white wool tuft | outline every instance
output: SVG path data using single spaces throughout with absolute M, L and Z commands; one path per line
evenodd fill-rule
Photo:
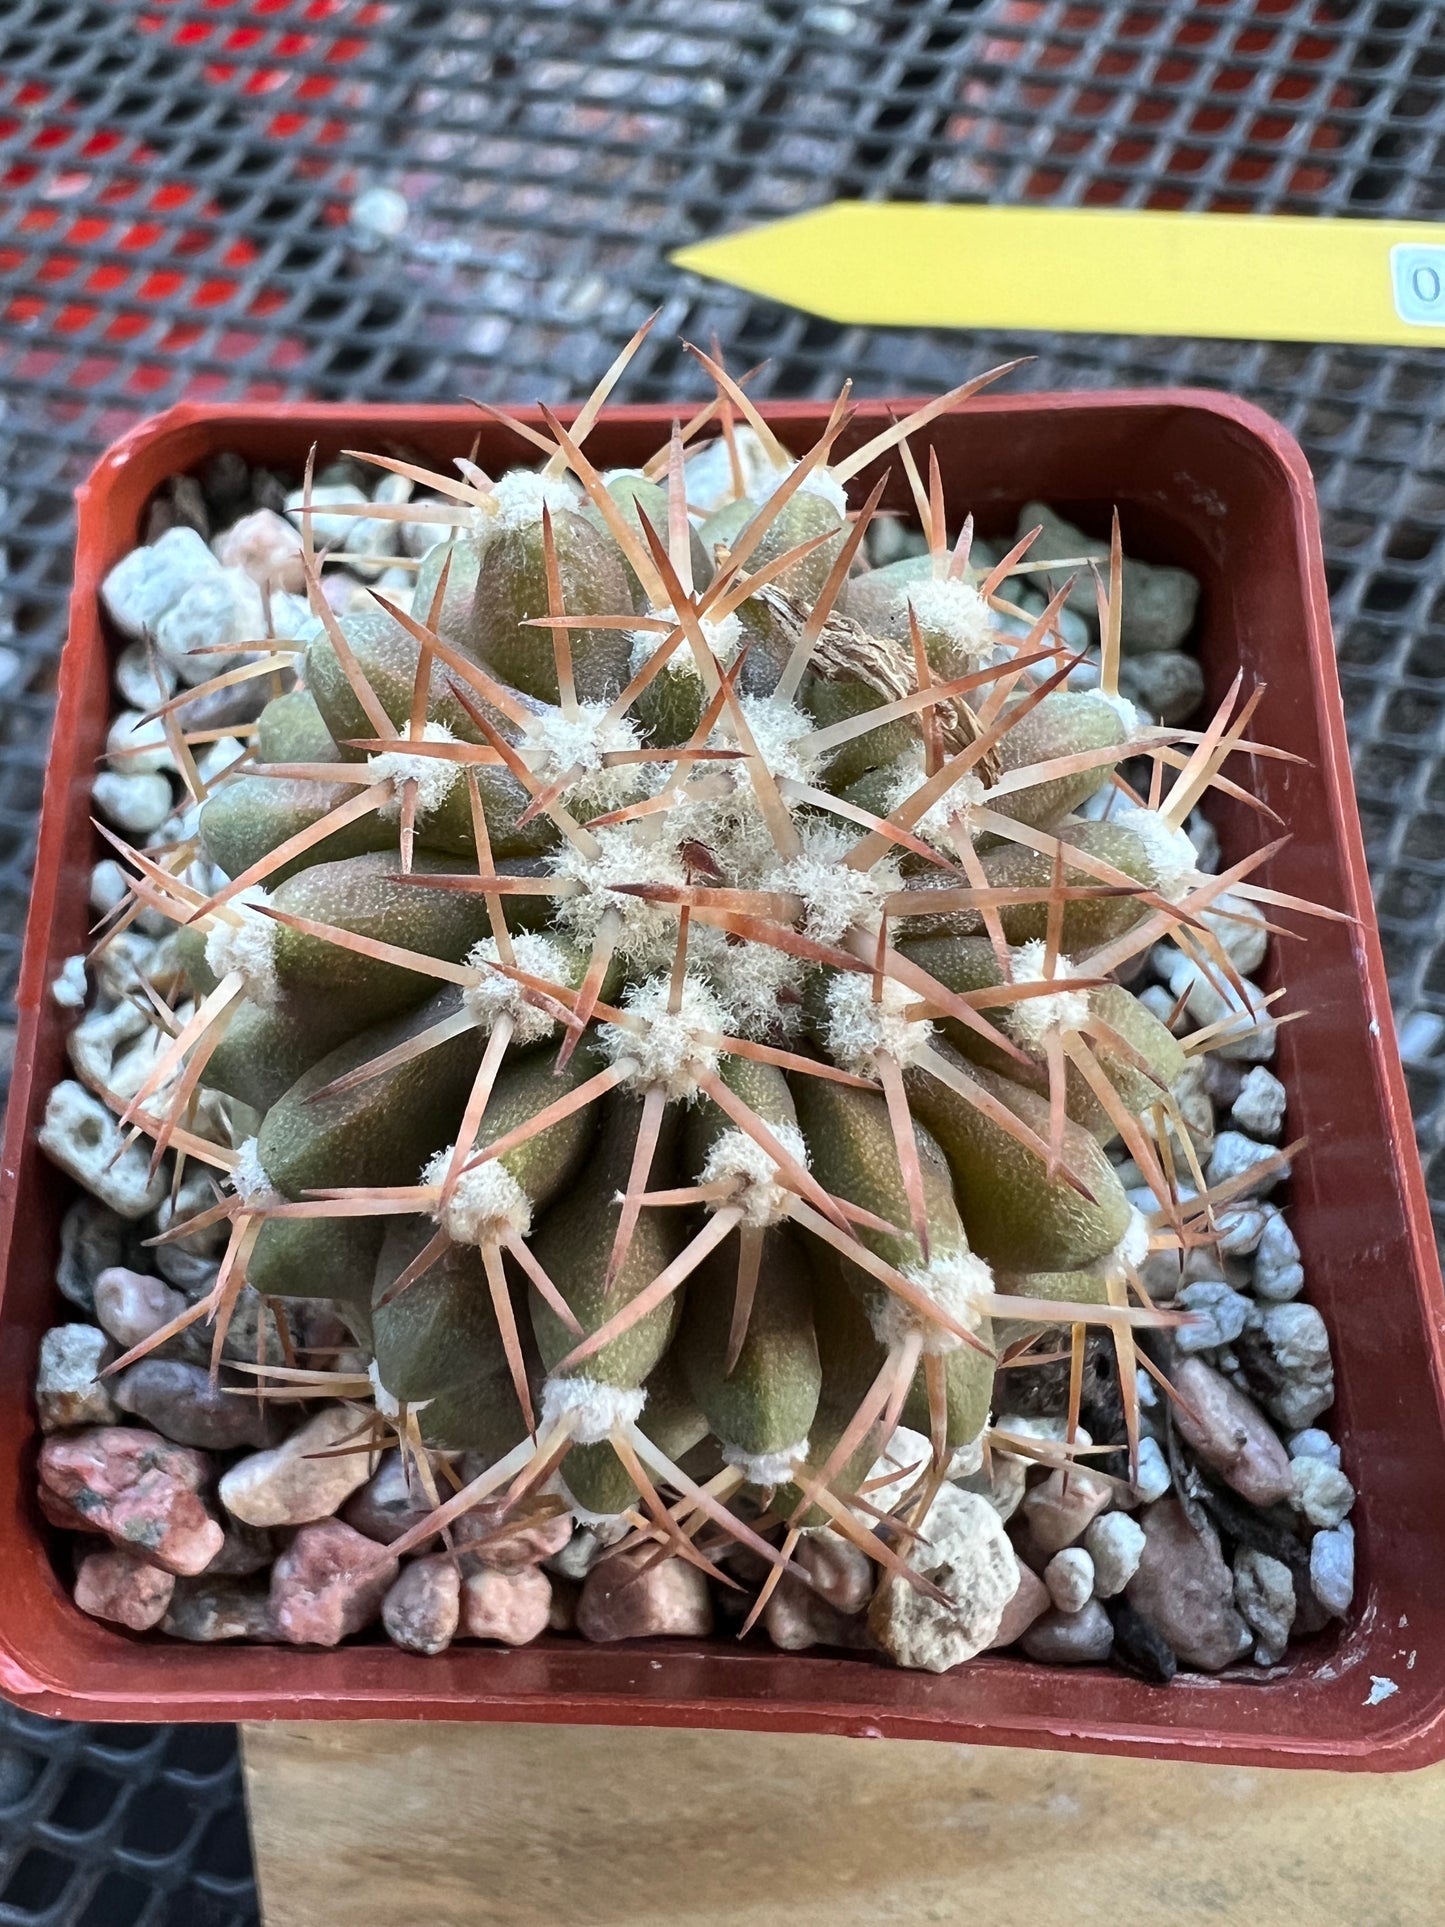
M 205 959 L 208 967 L 218 979 L 237 971 L 244 980 L 248 994 L 256 1003 L 269 1007 L 279 994 L 274 965 L 277 924 L 257 911 L 272 901 L 267 891 L 259 885 L 246 888 L 229 901 L 228 908 L 239 916 L 239 922 L 228 921 L 219 912 L 206 936 Z
M 495 939 L 489 937 L 476 944 L 465 959 L 468 966 L 484 972 L 479 982 L 462 990 L 462 1002 L 478 1029 L 489 1035 L 501 1015 L 508 1014 L 513 1020 L 513 1043 L 523 1047 L 550 1037 L 558 1027 L 553 1018 L 529 999 L 523 987 L 494 967 L 501 961 Z M 517 932 L 510 940 L 516 967 L 531 976 L 567 987 L 573 987 L 573 974 L 567 954 L 550 938 L 538 933 Z
M 435 1215 L 438 1223 L 456 1243 L 478 1245 L 496 1243 L 513 1233 L 526 1237 L 531 1228 L 532 1202 L 500 1159 L 495 1159 L 462 1173 L 449 1197 Z M 438 1151 L 424 1167 L 421 1182 L 439 1188 L 444 1184 L 454 1146 Z
M 369 780 L 374 783 L 390 782 L 394 784 L 394 795 L 378 810 L 383 819 L 398 820 L 401 814 L 403 785 L 410 780 L 416 784 L 415 823 L 422 824 L 440 808 L 462 774 L 462 764 L 443 758 L 408 754 L 402 751 L 386 751 L 369 755 L 367 761 Z M 430 720 L 423 725 L 422 740 L 429 743 L 454 744 L 458 740 L 444 724 Z
M 1098 700 L 1106 704 L 1114 711 L 1124 729 L 1126 741 L 1131 742 L 1144 733 L 1146 726 L 1142 721 L 1138 710 L 1130 699 L 1118 692 L 1110 693 L 1100 688 L 1090 692 Z
M 602 1547 L 617 1543 L 634 1527 L 634 1519 L 627 1513 L 606 1513 L 594 1512 L 577 1501 L 561 1476 L 556 1479 L 556 1488 L 566 1502 L 575 1523 L 591 1532 Z
M 900 1012 L 919 1001 L 917 994 L 890 977 L 883 978 L 881 1001 L 874 1002 L 874 977 L 869 971 L 838 973 L 829 985 L 826 1002 L 826 1041 L 829 1054 L 839 1067 L 864 1076 L 873 1074 L 879 1055 L 893 1058 L 902 1068 L 917 1063 L 927 1054 L 934 1028 L 931 1022 L 906 1018 Z
M 820 464 L 811 469 L 799 485 L 796 493 L 816 495 L 830 504 L 841 517 L 846 513 L 848 504 L 845 486 L 826 465 Z M 770 499 L 795 471 L 799 463 L 794 461 L 780 467 L 770 465 L 769 474 L 770 487 L 757 493 L 760 504 Z
M 598 814 L 623 806 L 644 794 L 647 786 L 646 766 L 636 763 L 607 768 L 602 760 L 607 753 L 636 750 L 642 741 L 636 725 L 626 717 L 610 718 L 608 703 L 579 703 L 575 716 L 568 716 L 559 709 L 547 709 L 528 721 L 522 753 L 532 773 L 543 783 L 552 784 L 575 768 L 582 773 L 563 789 L 560 797 L 570 807 L 586 803 L 586 814 Z
M 567 1419 L 572 1438 L 579 1446 L 601 1443 L 639 1420 L 647 1399 L 645 1388 L 615 1387 L 585 1376 L 560 1378 L 554 1376 L 546 1378 L 541 1390 L 541 1428 L 544 1432 Z
M 381 1379 L 377 1362 L 373 1359 L 368 1368 L 368 1374 L 373 1390 L 373 1401 L 376 1411 L 384 1417 L 395 1419 L 401 1414 L 402 1402 L 396 1399 L 385 1387 Z
M 922 633 L 941 636 L 950 650 L 973 665 L 980 665 L 988 658 L 996 642 L 989 605 L 976 588 L 963 580 L 931 578 L 908 586 L 907 596 Z
M 1130 1217 L 1124 1233 L 1117 1245 L 1107 1254 L 1102 1263 L 1109 1271 L 1126 1267 L 1138 1270 L 1149 1256 L 1150 1236 L 1148 1221 L 1138 1209 L 1131 1207 Z
M 247 1208 L 259 1211 L 269 1209 L 286 1201 L 275 1188 L 261 1164 L 257 1138 L 249 1137 L 238 1147 L 236 1161 L 230 1174 L 233 1191 Z
M 1159 812 L 1137 805 L 1125 803 L 1114 807 L 1108 820 L 1133 832 L 1140 840 L 1154 875 L 1154 888 L 1168 901 L 1178 903 L 1186 894 L 1198 877 L 1198 852 L 1187 833 L 1170 825 Z
M 738 655 L 743 640 L 741 622 L 736 613 L 730 613 L 719 620 L 704 616 L 698 619 L 704 641 L 722 669 L 729 668 Z M 630 674 L 635 677 L 667 639 L 666 632 L 639 628 L 631 632 Z M 692 645 L 685 635 L 664 665 L 663 675 L 689 676 L 700 683 L 702 679 Z M 678 616 L 670 603 L 657 608 L 649 608 L 648 615 L 676 624 Z
M 721 1048 L 706 1035 L 729 1032 L 730 1018 L 706 982 L 691 973 L 684 975 L 678 1011 L 669 1010 L 671 979 L 664 974 L 627 987 L 623 995 L 623 1008 L 645 1022 L 641 1032 L 616 1024 L 602 1024 L 597 1034 L 597 1044 L 612 1062 L 632 1059 L 638 1066 L 633 1082 L 647 1086 L 662 1086 L 672 1099 L 690 1099 L 696 1094 L 700 1079 L 716 1074 Z
M 793 1445 L 771 1453 L 752 1454 L 734 1445 L 723 1445 L 722 1456 L 725 1463 L 742 1471 L 751 1486 L 768 1489 L 791 1482 L 797 1467 L 806 1460 L 810 1449 L 810 1441 L 806 1438 Z
M 762 1041 L 795 1038 L 801 1024 L 801 1000 L 806 968 L 802 960 L 770 943 L 752 940 L 728 941 L 722 931 L 694 924 L 691 929 L 690 958 L 703 971 L 734 1023 L 733 1035 Z
M 1034 997 L 1001 1008 L 1002 1023 L 1015 1040 L 1031 1053 L 1042 1054 L 1048 1036 L 1064 1029 L 1076 1029 L 1089 1020 L 1088 991 L 1061 989 L 1056 994 Z M 1047 947 L 1043 940 L 1033 939 L 1012 950 L 1012 981 L 1017 984 L 1064 982 L 1084 974 L 1063 955 L 1056 956 L 1052 974 L 1045 973 Z
M 558 900 L 557 921 L 584 949 L 592 948 L 605 913 L 615 911 L 620 925 L 615 947 L 619 956 L 632 963 L 656 966 L 672 954 L 678 918 L 677 906 L 620 893 L 615 885 L 642 883 L 684 885 L 689 879 L 673 841 L 654 837 L 643 825 L 607 825 L 595 831 L 597 854 L 586 853 L 567 841 L 557 846 L 546 859 L 554 875 L 579 881 L 586 887 L 578 895 Z
M 987 801 L 987 787 L 972 767 L 961 771 L 949 788 L 929 806 L 922 816 L 912 827 L 915 834 L 945 851 L 953 852 L 955 833 L 950 818 L 958 816 L 967 834 L 971 809 Z M 923 784 L 928 776 L 922 745 L 918 743 L 893 764 L 893 783 L 886 797 L 883 814 L 892 816 Z
M 778 1167 L 769 1154 L 742 1129 L 729 1129 L 715 1139 L 699 1176 L 699 1183 L 705 1186 L 732 1181 L 737 1187 L 729 1202 L 741 1209 L 745 1224 L 765 1229 L 785 1219 L 793 1194 L 780 1179 Z M 770 1127 L 781 1145 L 806 1169 L 808 1163 L 807 1149 L 801 1131 L 794 1124 L 784 1121 Z
M 570 482 L 531 471 L 511 470 L 495 483 L 480 512 L 479 525 L 497 530 L 527 528 L 540 523 L 544 504 L 553 515 L 562 510 L 576 510 L 578 498 Z
M 845 867 L 843 860 L 859 840 L 856 834 L 824 824 L 803 829 L 804 852 L 773 871 L 763 887 L 792 893 L 803 899 L 802 927 L 806 935 L 823 944 L 837 946 L 851 927 L 875 928 L 885 897 L 901 885 L 896 866 L 886 859 L 863 871 Z
M 977 1299 L 995 1290 L 992 1270 L 983 1260 L 965 1249 L 945 1252 L 934 1251 L 927 1266 L 903 1267 L 904 1278 L 924 1292 L 949 1318 L 970 1331 L 977 1331 L 984 1320 Z M 913 1333 L 922 1331 L 924 1354 L 942 1356 L 957 1350 L 965 1342 L 953 1333 L 928 1322 L 902 1300 L 884 1290 L 871 1297 L 868 1315 L 875 1335 L 883 1346 L 894 1349 Z
M 743 695 L 739 701 L 739 707 L 763 761 L 775 779 L 809 783 L 823 759 L 822 753 L 808 751 L 801 746 L 817 729 L 813 719 L 791 701 L 775 696 Z M 718 734 L 732 740 L 729 715 L 724 714 Z M 750 782 L 751 766 L 739 765 L 747 770 Z

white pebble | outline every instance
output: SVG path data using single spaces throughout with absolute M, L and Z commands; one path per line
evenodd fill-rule
M 1220 1233 L 1217 1248 L 1222 1255 L 1237 1257 L 1253 1252 L 1258 1245 L 1268 1222 L 1269 1214 L 1277 1212 L 1277 1207 L 1262 1202 L 1247 1200 L 1225 1207 L 1218 1212 L 1216 1222 Z
M 158 773 L 125 775 L 103 770 L 94 780 L 92 795 L 97 809 L 113 827 L 138 835 L 148 835 L 158 829 L 170 813 L 173 799 L 172 787 L 166 777 Z
M 114 679 L 118 691 L 127 705 L 138 712 L 148 713 L 175 693 L 177 679 L 170 665 L 154 651 L 141 642 L 132 642 L 116 658 Z
M 1188 817 L 1185 828 L 1196 850 L 1196 868 L 1203 874 L 1215 874 L 1218 870 L 1221 854 L 1221 848 L 1218 836 L 1213 826 L 1200 810 L 1195 810 Z
M 1234 1606 L 1258 1637 L 1254 1655 L 1257 1664 L 1274 1664 L 1284 1652 L 1297 1609 L 1292 1573 L 1287 1565 L 1269 1555 L 1254 1550 L 1241 1550 L 1236 1557 L 1233 1579 Z
M 1230 1024 L 1215 1047 L 1224 1058 L 1251 1063 L 1270 1061 L 1276 1053 L 1276 1026 L 1269 1016 L 1263 991 L 1247 977 L 1240 976 L 1238 989 L 1218 972 L 1208 975 L 1182 953 L 1161 958 L 1157 949 L 1154 958 L 1175 997 L 1187 994 L 1188 1011 L 1198 1025 Z
M 1264 1065 L 1256 1065 L 1247 1073 L 1231 1111 L 1232 1120 L 1239 1130 L 1261 1140 L 1277 1142 L 1282 1132 L 1286 1100 L 1284 1085 Z
M 1094 1595 L 1102 1599 L 1113 1597 L 1122 1592 L 1137 1569 L 1145 1544 L 1145 1534 L 1136 1521 L 1122 1512 L 1109 1512 L 1091 1522 L 1084 1536 L 1084 1545 L 1093 1562 L 1094 1572 Z
M 1407 1062 L 1419 1063 L 1431 1058 L 1445 1036 L 1445 1017 L 1433 1011 L 1415 1011 L 1401 1022 L 1398 1032 L 1398 1044 L 1401 1057 Z
M 311 490 L 311 523 L 315 547 L 339 549 L 345 545 L 358 518 L 350 515 L 327 515 L 322 511 L 329 506 L 358 505 L 366 503 L 368 499 L 362 489 L 349 482 L 329 484 L 317 482 Z M 307 498 L 304 488 L 298 488 L 286 496 L 285 510 L 299 529 L 303 526 L 302 510 Z
M 1342 1471 L 1319 1458 L 1305 1456 L 1292 1458 L 1293 1488 L 1292 1502 L 1312 1526 L 1327 1530 L 1340 1526 L 1351 1510 L 1355 1500 L 1354 1488 Z
M 1174 1335 L 1180 1352 L 1199 1353 L 1230 1344 L 1242 1333 L 1250 1307 L 1249 1301 L 1221 1280 L 1206 1280 L 1190 1283 L 1178 1293 L 1178 1304 L 1193 1314 L 1197 1322 L 1183 1326 Z
M 1348 1523 L 1316 1534 L 1310 1545 L 1310 1568 L 1311 1586 L 1317 1601 L 1335 1616 L 1341 1617 L 1349 1610 L 1354 1588 L 1354 1530 Z
M 139 710 L 130 709 L 117 715 L 108 732 L 106 746 L 106 764 L 112 770 L 123 775 L 128 775 L 175 771 L 176 765 L 167 739 L 165 724 L 159 717 L 146 722 Z
M 84 955 L 77 954 L 66 958 L 59 972 L 50 985 L 51 994 L 56 1004 L 65 1009 L 80 1009 L 84 1007 L 87 996 L 87 981 Z
M 1088 1551 L 1076 1546 L 1064 1549 L 1053 1556 L 1044 1569 L 1043 1578 L 1054 1606 L 1061 1612 L 1072 1613 L 1080 1611 L 1093 1594 L 1095 1579 L 1094 1562 Z
M 1255 906 L 1232 892 L 1227 891 L 1220 894 L 1202 914 L 1202 920 L 1218 939 L 1236 969 L 1245 977 L 1254 973 L 1264 961 L 1268 944 L 1268 932 L 1264 916 Z
M 1258 1243 L 1253 1285 L 1257 1297 L 1276 1302 L 1286 1302 L 1298 1297 L 1304 1286 L 1304 1276 L 1298 1245 L 1285 1219 L 1273 1210 L 1265 1225 Z
M 1207 1172 L 1210 1187 L 1216 1187 L 1246 1177 L 1249 1182 L 1240 1189 L 1246 1194 L 1258 1195 L 1273 1189 L 1290 1174 L 1287 1162 L 1269 1163 L 1278 1156 L 1273 1146 L 1260 1142 L 1238 1131 L 1223 1131 L 1216 1137 Z
M 165 1195 L 170 1179 L 169 1166 L 163 1161 L 153 1177 L 148 1174 L 149 1150 L 139 1143 L 126 1145 L 109 1110 L 79 1084 L 66 1078 L 52 1090 L 37 1140 L 47 1155 L 101 1201 L 126 1219 L 134 1220 L 155 1209 Z
M 1167 1025 L 1175 1010 L 1177 1001 L 1162 984 L 1150 984 L 1138 993 L 1140 1002 L 1162 1023 Z
M 1310 1427 L 1293 1434 L 1287 1441 L 1287 1450 L 1292 1458 L 1310 1458 L 1320 1460 L 1338 1469 L 1341 1460 L 1340 1447 L 1324 1429 Z
M 1159 1498 L 1171 1487 L 1172 1477 L 1165 1455 L 1157 1441 L 1148 1437 L 1143 1437 L 1139 1447 L 1137 1476 L 1134 1482 L 1135 1488 L 1143 1502 L 1150 1503 Z
M 243 569 L 257 584 L 301 594 L 305 584 L 300 533 L 289 521 L 271 509 L 261 509 L 248 514 L 213 539 L 212 548 L 222 567 Z
M 175 606 L 193 585 L 215 578 L 222 571 L 203 539 L 194 529 L 179 527 L 166 531 L 155 544 L 130 551 L 107 575 L 101 587 L 102 602 L 114 622 L 128 636 L 139 639 L 154 631 L 161 618 Z
M 157 646 L 187 684 L 198 684 L 235 665 L 227 652 L 262 640 L 265 628 L 264 609 L 258 584 L 242 569 L 217 570 L 213 576 L 194 585 L 160 618 L 155 628 Z

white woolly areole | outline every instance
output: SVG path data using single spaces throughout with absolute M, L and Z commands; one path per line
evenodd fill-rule
M 495 530 L 528 528 L 541 522 L 544 504 L 551 513 L 577 509 L 577 497 L 572 485 L 566 480 L 532 471 L 511 470 L 496 482 L 481 508 L 478 519 L 481 527 Z
M 684 976 L 677 1011 L 670 1011 L 671 981 L 665 974 L 626 988 L 622 1007 L 645 1023 L 641 1031 L 615 1024 L 602 1024 L 597 1033 L 597 1044 L 613 1063 L 631 1059 L 638 1067 L 631 1082 L 664 1088 L 671 1099 L 692 1099 L 701 1080 L 717 1073 L 721 1047 L 708 1036 L 728 1032 L 730 1019 L 705 981 L 690 973 Z
M 722 1456 L 725 1463 L 742 1471 L 748 1483 L 761 1488 L 770 1488 L 785 1484 L 792 1480 L 797 1466 L 807 1458 L 811 1442 L 805 1438 L 796 1444 L 771 1453 L 754 1454 L 732 1445 L 723 1445 Z
M 727 1011 L 734 1027 L 732 1035 L 759 1040 L 786 1040 L 795 1037 L 801 1025 L 803 983 L 807 969 L 802 960 L 772 944 L 751 939 L 730 942 L 722 931 L 693 925 L 689 953 L 694 964 L 701 968 Z
M 952 851 L 956 835 L 951 819 L 958 816 L 966 833 L 970 833 L 970 812 L 987 801 L 987 787 L 972 767 L 961 772 L 947 790 L 932 803 L 912 827 L 914 833 L 944 850 Z M 890 816 L 915 793 L 927 779 L 928 774 L 922 745 L 915 745 L 893 765 L 894 776 L 881 813 Z
M 1126 741 L 1132 741 L 1143 733 L 1144 727 L 1138 710 L 1130 699 L 1118 692 L 1106 692 L 1100 687 L 1089 692 L 1098 700 L 1108 705 L 1120 720 L 1125 732 Z
M 1138 1270 L 1149 1256 L 1150 1236 L 1148 1221 L 1138 1209 L 1131 1207 L 1130 1216 L 1124 1233 L 1117 1245 L 1106 1255 L 1103 1264 L 1109 1271 L 1129 1267 Z
M 979 1330 L 983 1317 L 977 1299 L 994 1291 L 993 1273 L 985 1261 L 965 1249 L 947 1252 L 935 1251 L 926 1266 L 903 1267 L 903 1276 L 927 1295 L 948 1317 L 969 1331 Z M 887 1348 L 893 1349 L 914 1333 L 922 1332 L 925 1355 L 942 1356 L 957 1350 L 964 1341 L 951 1332 L 926 1321 L 918 1312 L 891 1293 L 881 1292 L 870 1298 L 868 1317 L 876 1338 Z
M 461 764 L 444 758 L 413 755 L 400 751 L 386 751 L 369 755 L 367 761 L 369 780 L 374 783 L 390 782 L 394 784 L 394 794 L 377 812 L 385 819 L 394 820 L 400 818 L 404 784 L 409 781 L 416 785 L 414 822 L 421 824 L 440 808 L 463 773 Z M 422 741 L 439 744 L 455 744 L 458 740 L 446 725 L 429 720 L 423 726 Z
M 547 1377 L 541 1390 L 541 1425 L 544 1432 L 565 1419 L 572 1438 L 579 1445 L 599 1444 L 639 1420 L 648 1396 L 644 1388 L 615 1387 L 584 1376 L 574 1377 Z
M 963 580 L 930 578 L 910 585 L 906 596 L 922 632 L 942 637 L 949 649 L 973 664 L 980 664 L 990 655 L 995 642 L 988 603 L 975 587 Z
M 509 1015 L 513 1023 L 513 1043 L 523 1047 L 550 1037 L 557 1027 L 553 1018 L 528 999 L 523 986 L 493 967 L 501 962 L 496 940 L 490 937 L 479 941 L 467 955 L 467 966 L 484 972 L 479 982 L 462 990 L 462 1003 L 478 1029 L 489 1035 L 501 1015 Z M 571 988 L 569 959 L 556 943 L 543 934 L 518 932 L 510 938 L 516 968 L 533 977 Z
M 368 1368 L 368 1374 L 373 1390 L 373 1402 L 378 1413 L 387 1418 L 396 1418 L 401 1414 L 402 1404 L 385 1387 L 381 1379 L 377 1362 L 373 1359 Z
M 1114 807 L 1108 820 L 1131 831 L 1139 838 L 1154 876 L 1154 888 L 1170 902 L 1179 902 L 1186 894 L 1198 875 L 1198 851 L 1185 830 L 1171 826 L 1159 812 L 1137 805 L 1125 803 Z
M 247 1208 L 257 1210 L 269 1209 L 286 1201 L 272 1184 L 260 1160 L 257 1138 L 249 1137 L 238 1148 L 235 1162 L 230 1174 L 233 1190 Z
M 885 860 L 864 871 L 845 867 L 843 860 L 855 845 L 856 836 L 826 823 L 803 831 L 804 852 L 772 872 L 764 887 L 797 895 L 803 900 L 802 927 L 806 935 L 821 943 L 836 947 L 850 927 L 875 928 L 885 897 L 899 887 L 900 879 L 895 866 Z
M 437 1223 L 455 1242 L 480 1246 L 498 1242 L 513 1233 L 525 1237 L 531 1228 L 532 1204 L 526 1193 L 499 1159 L 493 1159 L 460 1175 L 449 1198 L 435 1214 Z M 423 1169 L 421 1183 L 440 1189 L 444 1184 L 455 1147 L 449 1146 L 435 1154 Z
M 805 751 L 800 746 L 815 732 L 817 725 L 803 710 L 787 699 L 774 696 L 742 695 L 738 705 L 764 763 L 775 779 L 809 782 L 824 758 L 823 753 Z M 731 718 L 725 714 L 718 733 L 732 740 L 730 726 Z M 739 770 L 745 770 L 751 785 L 751 767 L 739 764 Z
M 277 924 L 257 910 L 271 902 L 269 893 L 259 885 L 249 887 L 230 900 L 228 907 L 240 920 L 231 922 L 218 913 L 205 939 L 205 962 L 217 979 L 239 972 L 253 1001 L 263 1005 L 272 1005 L 278 993 L 274 964 Z
M 704 616 L 699 618 L 699 626 L 707 646 L 722 668 L 729 668 L 738 655 L 742 642 L 742 624 L 736 613 L 730 613 L 718 620 Z M 667 639 L 666 633 L 660 630 L 638 629 L 631 632 L 630 674 L 635 677 Z M 701 675 L 691 643 L 685 635 L 668 659 L 661 674 L 690 677 L 701 683 Z M 678 619 L 671 603 L 647 610 L 650 616 L 676 624 Z
M 917 994 L 892 978 L 883 978 L 881 1000 L 874 1001 L 874 978 L 871 972 L 838 973 L 829 985 L 826 1002 L 826 1037 L 828 1053 L 838 1066 L 859 1075 L 872 1075 L 879 1055 L 892 1057 L 902 1068 L 917 1063 L 927 1054 L 934 1029 L 932 1023 L 903 1017 L 904 1008 L 919 1001 Z
M 575 716 L 568 716 L 559 709 L 546 711 L 529 721 L 523 755 L 534 776 L 550 785 L 574 769 L 581 772 L 561 790 L 561 800 L 570 805 L 580 800 L 587 802 L 589 814 L 599 814 L 639 798 L 647 787 L 646 767 L 635 763 L 606 768 L 603 759 L 607 753 L 636 750 L 642 741 L 635 725 L 625 717 L 609 718 L 609 705 L 597 702 L 579 704 Z
M 583 883 L 582 893 L 559 900 L 555 920 L 587 950 L 593 948 L 604 914 L 614 911 L 619 922 L 615 949 L 624 960 L 656 965 L 672 952 L 678 916 L 676 904 L 654 902 L 616 890 L 619 884 L 654 884 L 685 885 L 689 878 L 672 840 L 651 837 L 643 825 L 606 825 L 595 831 L 597 854 L 586 853 L 567 841 L 557 846 L 546 859 L 553 874 Z
M 744 1223 L 762 1229 L 776 1224 L 786 1218 L 793 1193 L 780 1181 L 778 1166 L 767 1152 L 741 1129 L 728 1129 L 715 1140 L 698 1178 L 702 1186 L 733 1182 L 736 1187 L 728 1202 L 742 1211 Z M 800 1129 L 786 1120 L 770 1127 L 781 1146 L 805 1169 L 808 1163 L 807 1149 Z
M 1032 1053 L 1042 1054 L 1047 1037 L 1059 1031 L 1081 1027 L 1090 1015 L 1088 991 L 1061 989 L 1055 994 L 1032 997 L 1002 1008 L 1002 1022 L 1017 1042 Z M 1043 940 L 1034 939 L 1012 949 L 1012 981 L 1017 984 L 1062 983 L 1084 974 L 1063 955 L 1055 956 L 1052 973 L 1046 973 L 1047 947 Z
M 565 1480 L 559 1477 L 556 1482 L 557 1487 L 567 1504 L 575 1523 L 589 1530 L 603 1547 L 614 1544 L 626 1535 L 633 1527 L 633 1521 L 627 1513 L 606 1513 L 596 1512 L 582 1505 L 565 1484 Z

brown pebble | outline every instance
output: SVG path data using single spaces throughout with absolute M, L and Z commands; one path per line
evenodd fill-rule
M 112 1621 L 139 1633 L 155 1625 L 164 1617 L 176 1584 L 175 1574 L 160 1569 L 130 1551 L 117 1548 L 89 1553 L 81 1562 L 77 1574 L 74 1593 L 76 1605 L 90 1616 Z
M 656 1562 L 656 1547 L 643 1546 L 600 1561 L 585 1577 L 577 1614 L 578 1630 L 591 1641 L 604 1643 L 627 1638 L 657 1636 L 703 1637 L 713 1630 L 713 1607 L 706 1579 L 696 1567 L 673 1556 Z
M 1289 1456 L 1268 1419 L 1247 1396 L 1200 1358 L 1184 1358 L 1175 1367 L 1172 1380 L 1182 1402 L 1174 1407 L 1175 1424 L 1186 1443 L 1240 1495 L 1254 1505 L 1267 1507 L 1289 1497 L 1294 1487 Z

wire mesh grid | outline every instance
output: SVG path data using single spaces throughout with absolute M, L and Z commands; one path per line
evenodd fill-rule
M 851 373 L 861 393 L 937 389 L 1014 352 L 1038 357 L 1016 380 L 1032 387 L 1194 383 L 1242 392 L 1290 424 L 1315 467 L 1362 814 L 1432 1197 L 1445 1223 L 1445 770 L 1440 729 L 1445 683 L 1445 366 L 1428 352 L 1066 335 L 1023 337 L 838 327 L 677 273 L 669 251 L 695 239 L 848 196 L 1432 218 L 1445 198 L 1445 15 L 1392 0 L 891 0 L 848 5 L 766 0 L 9 0 L 0 23 L 0 451 L 8 500 L 0 653 L 0 1002 L 12 997 L 69 567 L 72 490 L 104 444 L 140 414 L 186 396 L 550 400 L 586 389 L 649 310 L 662 317 L 624 385 L 630 399 L 690 397 L 703 383 L 677 341 L 718 337 L 746 364 L 766 359 L 755 393 L 817 395 Z M 92 1919 L 21 1900 L 5 1887 L 0 1919 Z M 1021 253 L 1020 278 L 1048 271 Z

